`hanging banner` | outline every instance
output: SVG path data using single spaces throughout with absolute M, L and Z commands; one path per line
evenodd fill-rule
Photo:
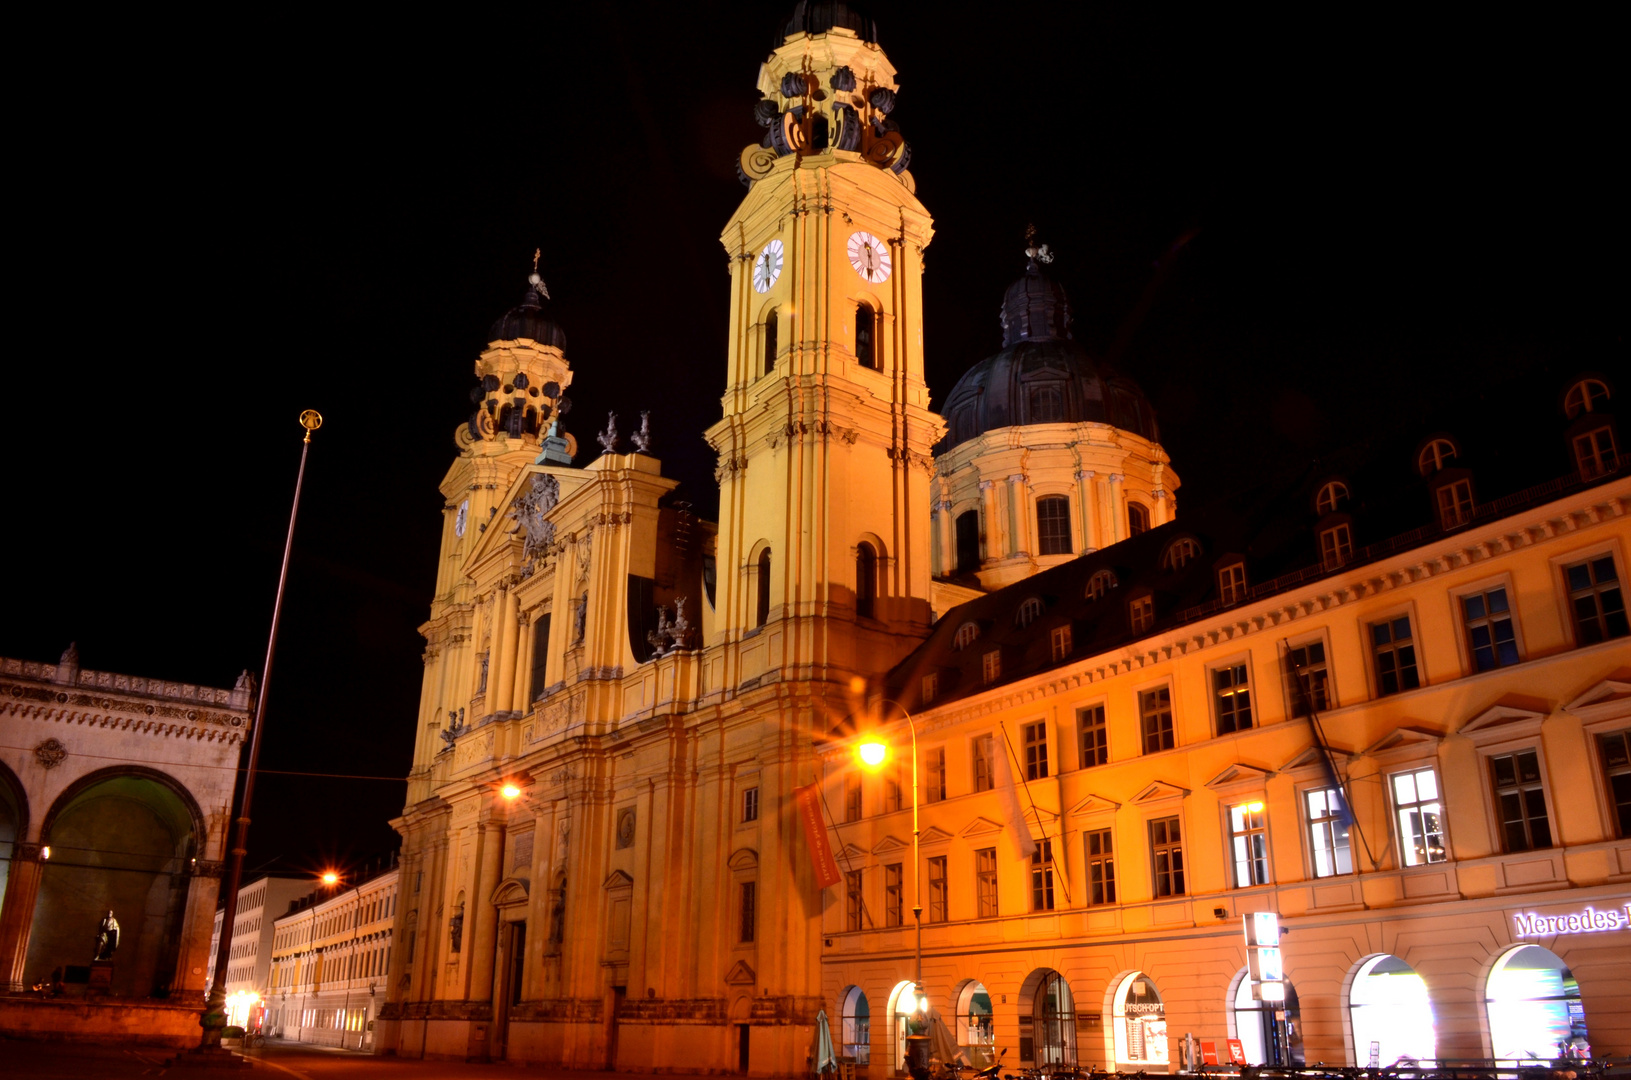
M 820 795 L 818 783 L 795 789 L 795 803 L 803 828 L 818 886 L 823 889 L 836 884 L 842 879 L 829 844 L 827 831 L 822 817 Z

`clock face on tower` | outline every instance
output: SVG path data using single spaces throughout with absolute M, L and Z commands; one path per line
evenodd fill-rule
M 856 272 L 866 280 L 875 284 L 887 280 L 891 272 L 891 258 L 886 244 L 865 231 L 853 233 L 848 242 L 848 253 L 850 261 Z
M 772 240 L 765 247 L 755 262 L 753 270 L 753 283 L 757 293 L 766 293 L 772 288 L 778 279 L 782 269 L 784 258 L 784 246 L 781 240 Z

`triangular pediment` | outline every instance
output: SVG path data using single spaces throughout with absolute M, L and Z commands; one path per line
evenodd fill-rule
M 1600 682 L 1563 707 L 1564 711 L 1588 721 L 1631 716 L 1631 682 L 1613 679 Z
M 920 846 L 926 846 L 945 843 L 953 839 L 953 835 L 937 826 L 931 826 L 930 828 L 923 830 L 920 836 Z
M 612 890 L 622 888 L 632 888 L 633 878 L 622 870 L 614 870 L 603 882 L 603 890 Z
M 529 889 L 529 884 L 525 879 L 513 877 L 500 882 L 491 895 L 489 902 L 494 906 L 506 906 L 524 903 L 528 899 Z
M 1507 738 L 1519 738 L 1535 734 L 1546 717 L 1544 713 L 1509 705 L 1497 705 L 1483 711 L 1462 725 L 1456 733 L 1480 743 Z
M 1188 790 L 1163 781 L 1154 781 L 1132 797 L 1130 803 L 1136 806 L 1185 798 L 1189 794 Z
M 726 973 L 724 981 L 730 985 L 750 985 L 756 983 L 756 974 L 753 968 L 744 961 L 738 960 Z
M 850 860 L 866 860 L 869 856 L 869 852 L 855 844 L 851 843 L 845 845 L 839 854 L 840 858 Z
M 1028 807 L 1024 808 L 1023 819 L 1028 825 L 1037 825 L 1045 836 L 1057 831 L 1055 828 L 1060 816 L 1042 807 Z
M 1095 794 L 1090 794 L 1069 810 L 1070 816 L 1084 816 L 1111 813 L 1119 809 L 1120 804 L 1111 800 Z
M 1255 766 L 1243 763 L 1236 763 L 1230 765 L 1205 783 L 1206 788 L 1219 792 L 1233 792 L 1251 789 L 1261 789 L 1266 783 L 1267 779 L 1274 775 L 1271 771 Z
M 1002 828 L 1000 824 L 983 817 L 977 817 L 961 830 L 961 835 L 967 837 L 982 836 L 1000 832 Z
M 1300 773 L 1311 770 L 1323 771 L 1325 766 L 1324 757 L 1319 747 L 1310 745 L 1281 765 L 1277 771 L 1285 773 Z M 1328 747 L 1332 761 L 1339 764 L 1348 761 L 1354 756 L 1351 751 L 1334 745 Z
M 881 856 L 895 853 L 910 848 L 909 843 L 893 836 L 887 836 L 874 847 L 872 854 Z
M 1412 727 L 1401 727 L 1380 738 L 1363 752 L 1365 756 L 1377 759 L 1393 760 L 1432 756 L 1443 738 L 1440 734 L 1427 729 Z

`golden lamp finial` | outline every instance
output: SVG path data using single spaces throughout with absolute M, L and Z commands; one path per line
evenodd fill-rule
M 311 433 L 320 428 L 323 422 L 321 415 L 316 410 L 308 409 L 302 412 L 299 417 L 299 422 L 306 432 L 303 442 L 310 443 Z
M 538 266 L 541 255 L 541 248 L 535 248 L 535 250 L 532 261 L 532 270 L 535 275 L 538 271 Z

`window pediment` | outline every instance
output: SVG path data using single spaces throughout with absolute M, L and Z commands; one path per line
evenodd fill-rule
M 1206 782 L 1204 786 L 1218 794 L 1230 797 L 1255 792 L 1261 792 L 1264 788 L 1267 780 L 1275 774 L 1271 771 L 1247 764 L 1237 763 L 1230 766 Z
M 748 848 L 741 848 L 732 853 L 728 861 L 729 867 L 733 870 L 750 870 L 758 867 L 758 858 L 755 850 Z
M 840 857 L 845 860 L 864 861 L 869 858 L 870 853 L 864 849 L 854 844 L 846 844 L 840 853 Z
M 1068 811 L 1070 816 L 1087 816 L 1112 813 L 1121 808 L 1119 803 L 1095 794 L 1090 794 Z
M 753 968 L 744 961 L 738 960 L 726 973 L 724 980 L 728 985 L 753 985 L 756 981 L 756 973 Z
M 1295 779 L 1301 780 L 1324 776 L 1325 764 L 1319 747 L 1311 745 L 1303 750 L 1281 765 L 1277 771 L 1291 776 Z M 1350 751 L 1333 745 L 1328 747 L 1334 764 L 1347 764 L 1355 755 Z
M 1563 711 L 1589 722 L 1593 721 L 1631 717 L 1631 682 L 1609 679 L 1600 682 L 1564 706 Z
M 529 884 L 525 879 L 512 877 L 501 881 L 495 888 L 490 898 L 490 903 L 495 906 L 509 906 L 523 903 L 528 899 L 529 891 Z
M 1482 746 L 1508 739 L 1529 737 L 1538 733 L 1546 714 L 1516 707 L 1497 705 L 1482 712 L 1461 726 L 1457 733 Z
M 921 833 L 919 841 L 920 847 L 945 843 L 953 839 L 953 835 L 937 826 L 932 826 Z
M 999 824 L 983 817 L 977 817 L 962 829 L 960 835 L 967 837 L 985 836 L 1000 832 L 1003 827 Z
M 885 856 L 910 848 L 909 843 L 893 836 L 887 836 L 873 848 L 872 854 L 876 856 Z
M 1189 790 L 1163 781 L 1153 781 L 1129 800 L 1132 805 L 1142 807 L 1181 800 L 1189 794 Z
M 615 870 L 604 880 L 602 888 L 608 891 L 623 888 L 633 888 L 633 878 L 622 870 Z
M 1364 751 L 1362 755 L 1383 763 L 1393 763 L 1428 759 L 1435 756 L 1439 744 L 1442 740 L 1442 735 L 1427 729 L 1412 727 L 1402 727 L 1381 738 Z

